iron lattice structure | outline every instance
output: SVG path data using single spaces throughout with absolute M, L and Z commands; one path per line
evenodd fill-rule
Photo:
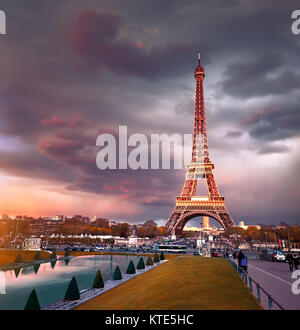
M 180 235 L 186 223 L 193 218 L 199 216 L 208 216 L 215 219 L 226 229 L 233 226 L 234 222 L 225 205 L 225 198 L 220 195 L 213 173 L 214 165 L 210 160 L 208 146 L 206 122 L 204 95 L 203 85 L 205 74 L 204 69 L 200 64 L 200 52 L 198 55 L 198 65 L 195 70 L 194 74 L 196 81 L 195 106 L 194 127 L 192 153 L 191 161 L 188 165 L 186 177 L 182 191 L 180 196 L 176 197 L 176 205 L 167 222 L 166 226 L 168 235 Z M 208 192 L 208 196 L 196 196 L 197 182 L 199 178 L 205 178 Z

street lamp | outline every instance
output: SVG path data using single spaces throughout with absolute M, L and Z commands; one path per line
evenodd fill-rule
M 288 250 L 290 250 L 290 230 L 289 225 L 287 222 L 287 226 L 288 240 Z
M 267 232 L 265 232 L 266 238 L 266 249 L 267 247 Z
M 274 229 L 274 235 L 275 245 L 275 249 L 277 246 L 277 239 L 276 230 L 276 226 Z

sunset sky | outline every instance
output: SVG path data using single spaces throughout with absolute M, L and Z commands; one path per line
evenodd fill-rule
M 205 69 L 205 94 L 208 136 L 211 160 L 215 165 L 215 177 L 220 191 L 235 222 L 277 224 L 281 221 L 300 224 L 300 36 L 291 33 L 292 11 L 300 8 L 299 1 L 260 0 L 256 1 L 238 0 L 223 1 L 175 0 L 170 1 L 122 0 L 50 0 L 0 1 L 0 9 L 5 10 L 7 21 L 7 34 L 0 37 L 0 214 L 46 216 L 78 214 L 103 217 L 137 223 L 150 219 L 165 223 L 175 204 L 175 197 L 180 194 L 185 176 L 185 170 L 99 170 L 96 165 L 96 139 L 100 133 L 117 133 L 119 125 L 127 125 L 129 134 L 175 133 L 188 134 L 193 132 L 195 79 L 193 75 L 197 60 L 197 51 L 201 50 L 201 64 Z

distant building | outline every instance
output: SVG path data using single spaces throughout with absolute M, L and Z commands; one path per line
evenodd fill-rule
M 205 229 L 209 229 L 210 228 L 209 217 L 207 216 L 203 216 L 203 228 Z
M 237 227 L 239 227 L 245 230 L 247 230 L 249 226 L 252 227 L 256 227 L 257 230 L 260 230 L 261 228 L 261 226 L 257 225 L 245 225 L 244 221 L 240 221 L 238 226 L 234 226 Z
M 24 243 L 24 250 L 34 250 L 36 251 L 41 250 L 41 238 L 37 238 L 31 237 L 29 238 L 25 238 Z
M 55 215 L 55 220 L 59 221 L 63 221 L 67 218 L 63 215 L 57 215 L 56 217 Z
M 137 247 L 138 245 L 138 238 L 135 233 L 135 230 L 134 230 L 132 235 L 129 236 L 128 239 L 127 245 L 131 247 Z
M 202 227 L 204 228 L 198 227 L 193 227 L 185 226 L 183 230 L 183 231 L 194 232 L 200 232 L 202 231 L 208 234 L 211 234 L 218 235 L 223 232 L 224 232 L 224 230 L 223 228 L 211 227 Z
M 116 225 L 118 223 L 116 221 L 110 220 L 109 221 L 109 226 L 111 227 Z

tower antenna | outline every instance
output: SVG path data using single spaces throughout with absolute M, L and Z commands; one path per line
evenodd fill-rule
M 200 52 L 198 52 L 198 63 L 200 66 Z

